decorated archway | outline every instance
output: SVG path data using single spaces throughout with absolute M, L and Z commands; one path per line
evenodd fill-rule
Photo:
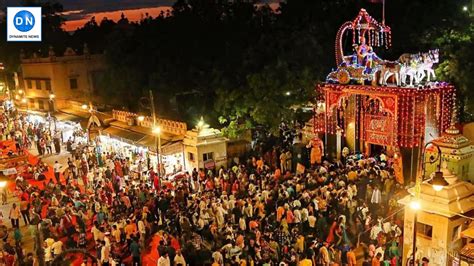
M 336 58 L 337 68 L 328 75 L 325 82 L 317 86 L 317 103 L 314 115 L 314 131 L 322 137 L 326 145 L 327 154 L 339 154 L 339 142 L 350 148 L 352 152 L 360 152 L 370 155 L 372 145 L 380 146 L 386 151 L 392 150 L 403 160 L 405 179 L 414 179 L 421 149 L 428 138 L 435 137 L 449 127 L 452 107 L 455 99 L 455 87 L 445 82 L 438 82 L 424 76 L 434 72 L 432 68 L 426 69 L 411 67 L 416 63 L 424 62 L 431 67 L 439 61 L 438 49 L 422 53 L 401 55 L 397 61 L 383 60 L 374 53 L 377 48 L 389 48 L 391 44 L 391 28 L 378 22 L 362 9 L 354 20 L 343 23 L 336 36 Z M 350 30 L 353 47 L 353 54 L 345 56 L 341 40 Z M 330 152 L 331 147 L 338 147 L 337 151 Z

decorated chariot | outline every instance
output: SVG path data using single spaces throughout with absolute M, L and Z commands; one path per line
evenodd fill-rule
M 325 155 L 332 157 L 344 157 L 343 150 L 369 155 L 375 155 L 383 152 L 396 158 L 399 182 L 414 180 L 418 165 L 413 165 L 420 153 L 420 148 L 427 142 L 439 136 L 451 124 L 451 113 L 455 100 L 455 87 L 447 83 L 435 81 L 433 65 L 439 62 L 439 50 L 432 50 L 425 53 L 403 54 L 397 60 L 391 61 L 380 58 L 375 52 L 375 49 L 391 47 L 391 29 L 383 23 L 376 22 L 363 8 L 354 20 L 345 22 L 340 28 L 336 36 L 335 50 L 337 68 L 328 75 L 325 83 L 318 84 L 317 89 L 318 99 L 314 114 L 314 131 L 324 143 Z M 347 39 L 352 39 L 352 53 L 344 54 L 345 43 Z M 403 168 L 402 165 L 411 165 Z
M 329 74 L 326 79 L 327 83 L 342 84 L 359 84 L 384 85 L 393 84 L 399 86 L 415 86 L 430 82 L 436 77 L 433 69 L 433 65 L 439 62 L 439 54 L 438 50 L 431 50 L 425 53 L 409 54 L 404 54 L 394 61 L 383 60 L 375 53 L 374 48 L 381 47 L 389 48 L 391 45 L 391 29 L 383 23 L 380 23 L 370 16 L 365 9 L 361 9 L 357 17 L 352 21 L 348 21 L 343 24 L 337 32 L 335 45 L 336 49 L 336 62 L 338 67 Z M 350 31 L 352 32 L 352 41 L 353 55 L 344 55 L 344 38 Z

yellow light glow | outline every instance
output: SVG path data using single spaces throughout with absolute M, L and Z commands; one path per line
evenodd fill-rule
M 50 99 L 54 99 L 55 97 L 55 95 L 54 94 L 50 94 L 49 97 Z
M 140 120 L 140 122 L 144 121 L 144 118 L 146 117 L 142 116 L 138 116 L 137 118 L 139 122 Z
M 26 103 L 27 101 L 26 97 L 25 99 L 24 97 L 21 101 L 22 103 Z
M 411 202 L 410 201 L 410 205 L 409 203 L 411 209 L 416 211 L 420 209 L 421 207 L 421 205 L 419 201 L 415 200 Z
M 443 190 L 444 186 L 438 185 L 433 185 L 433 189 L 438 192 L 442 190 Z
M 86 105 L 88 104 L 84 104 L 80 107 L 85 110 L 86 110 L 88 106 Z
M 197 126 L 199 127 L 203 127 L 204 126 L 204 122 L 202 119 L 198 122 Z
M 21 89 L 17 92 L 20 94 L 23 94 L 24 91 Z
M 6 187 L 7 182 L 5 181 L 0 181 L 0 188 L 2 188 Z
M 153 133 L 158 134 L 160 134 L 161 130 L 161 128 L 157 126 L 158 127 L 153 128 Z

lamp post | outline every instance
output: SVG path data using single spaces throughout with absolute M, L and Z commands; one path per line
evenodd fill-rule
M 438 161 L 437 169 L 434 174 L 433 178 L 427 182 L 432 185 L 432 186 L 435 191 L 440 191 L 446 186 L 450 184 L 445 180 L 441 171 L 442 152 L 439 146 L 433 142 L 427 142 L 423 148 L 421 159 L 422 159 L 422 175 L 416 180 L 415 191 L 415 199 L 410 203 L 410 207 L 414 212 L 413 233 L 412 254 L 412 258 L 411 265 L 415 266 L 416 262 L 416 251 L 417 229 L 417 212 L 421 209 L 421 205 L 419 201 L 419 197 L 421 192 L 421 183 L 425 180 L 426 176 L 426 164 L 432 164 Z M 426 157 L 426 148 L 431 145 L 437 148 L 437 157 L 431 156 L 427 162 Z
M 161 128 L 157 125 L 157 121 L 155 108 L 153 94 L 152 90 L 149 90 L 150 104 L 152 114 L 153 118 L 153 129 L 152 131 L 155 135 L 155 139 L 157 156 L 157 160 L 158 168 L 157 166 L 158 176 L 159 180 L 161 181 L 161 166 L 162 168 L 161 161 Z
M 161 178 L 161 169 L 162 165 L 161 164 L 161 128 L 158 126 L 153 129 L 153 133 L 156 135 L 157 139 L 156 146 L 157 154 L 158 170 L 158 177 Z
M 415 200 L 411 202 L 410 203 L 410 207 L 413 211 L 414 213 L 413 232 L 412 254 L 412 264 L 410 265 L 415 266 L 416 264 L 416 247 L 417 227 L 417 213 L 418 211 L 421 207 L 419 201 Z
M 441 171 L 442 154 L 441 150 L 439 146 L 433 142 L 429 141 L 431 142 L 426 143 L 423 149 L 422 158 L 422 173 L 421 180 L 417 179 L 417 186 L 421 185 L 421 183 L 426 177 L 426 164 L 432 164 L 437 162 L 438 161 L 437 169 L 435 172 L 433 178 L 428 182 L 434 187 L 432 188 L 436 191 L 441 191 L 445 186 L 449 185 L 447 181 L 444 179 L 443 174 Z M 426 159 L 426 150 L 429 145 L 436 147 L 437 151 L 437 156 L 435 157 L 431 156 L 427 162 Z M 416 192 L 419 193 L 419 190 Z
M 49 118 L 53 119 L 54 123 L 54 129 L 56 132 L 56 119 L 54 115 L 55 109 L 54 104 L 55 94 L 51 92 L 49 95 L 49 104 L 50 104 L 49 108 L 49 112 L 53 112 L 53 115 Z M 52 132 L 51 127 L 51 122 L 50 125 L 50 132 Z

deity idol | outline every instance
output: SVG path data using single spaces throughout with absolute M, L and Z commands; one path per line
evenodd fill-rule
M 361 42 L 359 46 L 357 48 L 358 63 L 359 65 L 363 65 L 365 60 L 366 55 L 369 53 L 369 47 L 371 50 L 371 47 L 370 46 L 366 44 L 365 37 L 361 37 Z
M 317 137 L 314 137 L 306 147 L 309 148 L 311 148 L 310 157 L 310 164 L 313 165 L 317 164 L 321 164 L 322 158 L 324 152 L 324 148 L 322 140 Z

